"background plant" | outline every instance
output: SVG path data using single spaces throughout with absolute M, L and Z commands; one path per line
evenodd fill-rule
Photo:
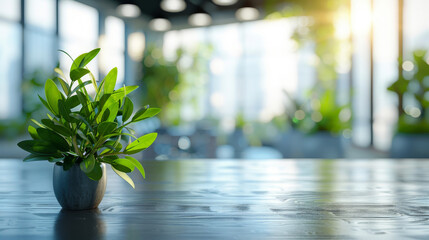
M 209 44 L 198 44 L 192 49 L 177 49 L 177 55 L 178 83 L 169 93 L 169 101 L 163 109 L 165 120 L 165 124 L 171 126 L 177 126 L 197 121 L 203 119 L 203 103 L 199 100 L 204 98 L 207 94 L 206 89 L 208 78 L 208 63 L 213 51 L 213 46 Z
M 142 103 L 164 108 L 170 102 L 171 92 L 176 86 L 178 83 L 178 78 L 179 72 L 177 66 L 181 51 L 178 50 L 177 56 L 174 60 L 170 61 L 163 56 L 162 49 L 154 45 L 149 46 L 145 52 L 143 60 L 142 97 Z M 166 115 L 166 110 L 159 116 L 164 125 L 167 117 Z
M 404 76 L 399 76 L 397 80 L 388 87 L 388 90 L 394 92 L 398 99 L 398 122 L 397 131 L 404 133 L 429 133 L 429 126 L 427 110 L 429 106 L 428 91 L 429 93 L 429 65 L 426 60 L 427 50 L 417 50 L 413 52 L 413 60 L 406 63 L 407 64 L 412 64 L 413 67 L 411 71 L 404 73 Z M 405 61 L 399 59 L 399 63 L 402 67 Z
M 341 105 L 336 102 L 335 95 L 335 91 L 331 89 L 321 89 L 315 88 L 308 92 L 308 100 L 302 101 L 294 98 L 285 91 L 288 101 L 287 107 L 285 113 L 287 120 L 290 124 L 291 128 L 307 133 L 313 133 L 321 131 L 326 131 L 332 134 L 340 134 L 345 129 L 350 127 L 351 116 L 350 107 L 348 104 Z
M 61 166 L 66 170 L 70 169 L 74 164 L 79 164 L 81 170 L 92 180 L 99 180 L 102 176 L 101 163 L 110 164 L 114 171 L 134 188 L 134 184 L 132 180 L 126 173 L 132 172 L 136 167 L 145 178 L 144 169 L 138 160 L 128 155 L 137 153 L 149 147 L 156 139 L 158 133 L 150 133 L 137 138 L 133 135 L 133 131 L 128 125 L 154 116 L 160 112 L 159 108 L 143 107 L 133 115 L 134 105 L 127 95 L 136 90 L 139 86 L 124 86 L 116 90 L 117 68 L 113 68 L 100 83 L 95 78 L 86 66 L 99 53 L 100 48 L 81 55 L 74 60 L 66 53 L 73 61 L 70 70 L 69 81 L 61 69 L 55 67 L 55 71 L 59 76 L 53 80 L 48 78 L 45 84 L 45 99 L 39 96 L 40 101 L 49 111 L 46 118 L 39 120 L 31 119 L 34 124 L 28 127 L 28 131 L 32 138 L 18 143 L 19 147 L 30 153 L 24 160 L 25 162 L 32 161 L 47 160 Z M 56 81 L 61 86 L 62 92 L 57 86 Z M 87 89 L 86 85 L 93 85 Z M 131 138 L 135 139 L 131 143 Z
M 32 118 L 39 118 L 47 113 L 47 109 L 44 109 L 43 104 L 39 101 L 35 92 L 40 93 L 44 92 L 44 84 L 46 77 L 46 75 L 42 69 L 37 69 L 31 73 L 23 80 L 21 85 L 22 97 L 22 114 L 15 118 L 7 120 L 0 120 L 0 137 L 14 138 L 25 133 L 26 127 L 31 121 Z M 51 79 L 52 79 L 56 76 L 52 76 Z
M 270 0 L 266 2 L 266 9 L 269 19 L 284 18 L 294 17 L 297 23 L 292 37 L 300 48 L 311 48 L 314 53 L 313 60 L 316 72 L 316 81 L 309 90 L 308 97 L 309 101 L 302 101 L 288 97 L 290 109 L 286 109 L 286 115 L 292 128 L 301 130 L 305 132 L 327 131 L 336 134 L 350 127 L 351 115 L 350 104 L 340 103 L 338 96 L 339 90 L 337 89 L 338 73 L 338 69 L 345 68 L 350 59 L 350 43 L 348 38 L 340 37 L 336 36 L 336 27 L 339 17 L 338 13 L 346 13 L 350 7 L 350 1 L 344 0 L 328 0 L 324 1 L 302 0 L 291 0 L 285 5 L 283 1 L 277 0 Z M 313 103 L 318 100 L 318 104 Z M 344 22 L 348 19 L 342 19 Z M 295 111 L 299 111 L 297 115 Z

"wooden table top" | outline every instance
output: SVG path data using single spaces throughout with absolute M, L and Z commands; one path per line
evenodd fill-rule
M 52 164 L 43 162 L 24 163 L 16 159 L 0 159 L 0 239 L 178 239 L 429 239 L 429 160 L 271 160 L 214 160 L 142 161 L 148 175 L 144 181 L 136 172 L 131 174 L 136 184 L 135 190 L 109 169 L 106 194 L 98 209 L 93 211 L 67 212 L 62 211 L 54 196 L 52 188 Z

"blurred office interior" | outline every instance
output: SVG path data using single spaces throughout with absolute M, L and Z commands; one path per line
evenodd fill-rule
M 157 119 L 149 119 L 134 126 L 138 135 L 154 131 L 160 134 L 154 145 L 143 153 L 140 159 L 239 158 L 253 159 L 304 158 L 412 158 L 429 157 L 429 115 L 427 110 L 429 106 L 429 36 L 429 1 L 423 0 L 156 0 L 141 1 L 132 0 L 0 0 L 0 157 L 19 158 L 25 156 L 25 152 L 16 147 L 17 142 L 27 137 L 26 129 L 32 118 L 39 119 L 45 114 L 37 95 L 44 95 L 43 88 L 45 80 L 56 76 L 53 69 L 58 65 L 66 71 L 72 61 L 60 49 L 75 57 L 100 46 L 101 53 L 89 67 L 102 80 L 112 67 L 119 67 L 117 87 L 124 85 L 139 85 L 138 91 L 130 96 L 140 104 L 163 108 Z

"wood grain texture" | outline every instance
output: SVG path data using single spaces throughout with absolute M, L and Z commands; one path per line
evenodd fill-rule
M 52 165 L 48 163 L 24 163 L 15 159 L 1 159 L 0 164 L 0 239 L 426 239 L 429 235 L 429 160 L 216 160 L 142 161 L 146 171 L 146 181 L 136 173 L 130 174 L 136 183 L 135 191 L 109 169 L 106 194 L 98 209 L 91 211 L 72 212 L 62 211 L 52 191 Z

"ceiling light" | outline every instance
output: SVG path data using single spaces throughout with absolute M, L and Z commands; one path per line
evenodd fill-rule
M 171 28 L 171 24 L 169 20 L 164 18 L 153 18 L 149 23 L 149 27 L 154 31 L 166 31 L 170 29 Z
M 137 5 L 131 4 L 122 4 L 118 6 L 116 10 L 119 15 L 123 17 L 131 18 L 135 18 L 140 16 L 141 12 L 139 7 Z
M 241 21 L 248 21 L 257 19 L 259 17 L 259 13 L 258 9 L 251 7 L 244 7 L 239 9 L 238 9 L 235 14 L 237 19 Z
M 186 7 L 186 3 L 182 0 L 162 0 L 160 4 L 162 10 L 169 12 L 179 12 L 183 11 Z
M 188 21 L 190 25 L 195 26 L 205 26 L 210 25 L 212 20 L 209 14 L 205 13 L 195 13 L 190 16 L 189 17 Z
M 142 60 L 145 47 L 145 35 L 141 32 L 134 32 L 128 35 L 128 54 L 132 60 L 138 62 Z
M 213 0 L 214 3 L 221 6 L 227 6 L 232 5 L 238 2 L 238 0 Z

